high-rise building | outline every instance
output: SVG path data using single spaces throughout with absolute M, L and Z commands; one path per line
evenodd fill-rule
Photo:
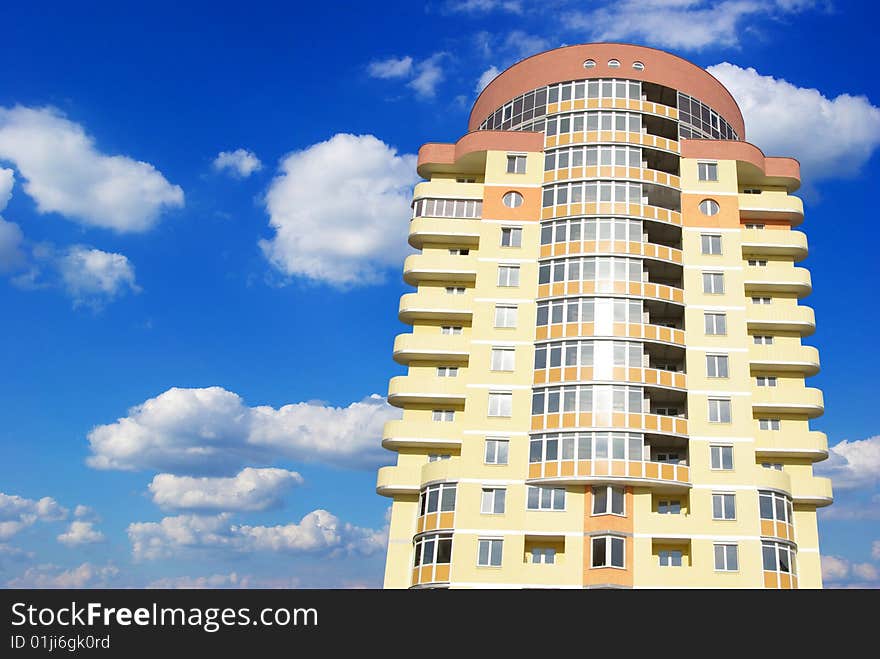
M 807 256 L 802 201 L 791 194 L 799 187 L 799 164 L 792 158 L 766 156 L 746 140 L 743 117 L 733 96 L 710 73 L 670 53 L 639 46 L 605 43 L 563 47 L 524 59 L 495 78 L 475 101 L 466 134 L 454 143 L 426 143 L 418 153 L 418 173 L 426 180 L 415 187 L 409 243 L 420 252 L 405 259 L 404 280 L 418 289 L 400 299 L 399 318 L 414 329 L 396 338 L 393 358 L 409 372 L 390 381 L 388 402 L 403 409 L 402 418 L 385 425 L 383 445 L 396 453 L 396 465 L 379 469 L 376 491 L 393 499 L 385 587 L 526 587 L 530 588 L 663 587 L 817 588 L 822 586 L 816 508 L 832 503 L 831 481 L 813 475 L 813 464 L 828 457 L 826 436 L 810 429 L 810 420 L 823 413 L 823 395 L 804 381 L 820 369 L 817 350 L 800 342 L 814 331 L 814 311 L 798 302 L 812 291 L 809 271 L 794 264 Z

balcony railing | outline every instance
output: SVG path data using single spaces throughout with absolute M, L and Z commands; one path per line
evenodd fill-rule
M 686 465 L 662 462 L 603 459 L 590 460 L 561 460 L 533 463 L 529 464 L 529 482 L 550 482 L 564 484 L 607 482 L 635 485 L 651 485 L 666 489 L 685 489 L 691 487 L 690 468 Z
M 766 256 L 776 257 L 781 256 L 791 257 L 798 261 L 806 258 L 808 251 L 807 238 L 805 234 L 799 231 L 791 230 L 769 230 L 743 229 L 742 234 L 742 251 L 744 258 L 755 256 L 759 257 Z
M 770 332 L 781 331 L 789 331 L 798 332 L 804 336 L 811 335 L 815 330 L 815 315 L 812 308 L 805 306 L 758 305 L 752 304 L 747 307 L 746 316 L 748 329 L 757 332 L 766 331 Z
M 411 255 L 405 258 L 403 276 L 405 281 L 410 285 L 417 286 L 422 282 L 433 281 L 438 281 L 454 283 L 474 283 L 477 272 L 475 257 L 471 256 L 451 255 L 447 253 L 425 253 Z
M 752 403 L 755 414 L 802 414 L 811 419 L 822 415 L 824 411 L 824 401 L 822 391 L 816 388 L 806 387 L 802 388 L 781 386 L 782 387 L 758 387 L 753 390 Z
M 422 333 L 418 334 L 407 333 L 399 335 L 394 340 L 393 358 L 396 362 L 406 365 L 412 361 L 437 360 L 453 363 L 466 363 L 469 357 L 470 339 L 460 335 L 430 335 Z
M 480 220 L 474 219 L 460 219 L 420 217 L 413 219 L 410 224 L 409 239 L 409 244 L 416 249 L 422 249 L 426 244 L 437 245 L 447 245 L 451 247 L 470 248 L 478 246 L 480 235 Z

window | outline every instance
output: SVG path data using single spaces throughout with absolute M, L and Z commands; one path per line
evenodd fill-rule
M 485 566 L 500 567 L 502 560 L 502 549 L 503 539 L 490 539 L 482 538 L 478 540 L 478 566 Z
M 633 70 L 642 71 L 645 69 L 645 64 L 640 61 L 634 61 L 632 65 Z
M 452 534 L 433 534 L 423 536 L 415 541 L 414 550 L 414 566 L 440 564 L 449 564 L 451 560 L 452 538 Z
M 503 514 L 505 511 L 506 488 L 482 488 L 481 513 L 486 514 Z
M 523 205 L 523 197 L 520 193 L 513 191 L 507 193 L 502 197 L 502 201 L 505 206 L 509 208 L 517 208 Z
M 477 179 L 473 178 L 457 178 L 456 181 L 458 183 L 475 183 Z
M 592 59 L 588 59 L 584 61 L 583 66 L 586 69 L 593 68 L 596 66 L 596 62 Z
M 668 407 L 656 407 L 653 413 L 658 415 L 669 416 L 678 416 L 679 412 L 678 408 Z
M 620 64 L 619 60 L 615 59 L 610 59 L 608 62 L 608 67 L 611 68 L 619 68 Z
M 437 377 L 457 377 L 458 373 L 458 367 L 437 367 Z
M 764 570 L 786 573 L 796 574 L 795 553 L 789 546 L 781 543 L 771 542 L 762 542 L 763 564 Z
M 777 376 L 756 376 L 756 382 L 758 387 L 777 387 Z
M 526 155 L 507 155 L 507 173 L 525 174 L 526 170 Z
M 717 571 L 738 571 L 738 549 L 736 544 L 714 544 L 714 569 Z
M 539 487 L 529 486 L 527 489 L 527 510 L 557 511 L 561 511 L 565 509 L 565 494 L 566 490 L 563 488 Z
M 517 307 L 513 306 L 503 306 L 499 305 L 495 307 L 495 328 L 515 328 L 517 323 Z
M 745 188 L 742 190 L 742 194 L 761 194 L 762 190 L 761 189 L 753 188 Z
M 593 568 L 602 567 L 611 567 L 624 568 L 624 539 L 619 537 L 609 536 L 601 536 L 592 538 L 592 557 L 591 564 Z
M 682 567 L 682 550 L 662 550 L 658 552 L 659 558 L 659 567 Z
M 733 446 L 716 446 L 710 446 L 711 464 L 711 468 L 714 470 L 733 470 Z
M 413 217 L 438 217 L 461 218 L 480 218 L 482 210 L 482 200 L 444 199 L 421 199 L 413 202 Z
M 451 454 L 428 454 L 428 462 L 434 462 L 451 459 Z
M 613 514 L 618 515 L 625 515 L 624 511 L 625 493 L 623 488 L 607 486 L 595 486 L 592 488 L 593 496 L 593 515 Z
M 726 314 L 722 313 L 704 313 L 705 329 L 705 333 L 708 335 L 726 335 Z
M 454 421 L 454 410 L 433 410 L 432 415 L 433 421 L 442 422 L 450 422 Z
M 554 564 L 556 551 L 554 548 L 540 548 L 536 547 L 531 549 L 531 562 L 534 564 Z
M 709 409 L 709 421 L 715 423 L 731 423 L 731 403 L 730 399 L 714 399 L 710 398 L 708 401 Z
M 721 236 L 717 235 L 701 234 L 701 253 L 705 255 L 719 255 L 722 253 L 721 248 Z
M 456 494 L 456 484 L 452 483 L 443 483 L 426 487 L 420 494 L 419 507 L 419 516 L 432 513 L 441 512 L 451 512 L 455 510 Z
M 768 262 L 767 260 L 755 259 L 750 259 L 747 261 L 749 266 L 758 267 L 766 267 Z
M 445 287 L 446 293 L 452 295 L 461 295 L 465 294 L 465 287 Z
M 515 349 L 511 348 L 492 348 L 490 370 L 495 371 L 513 371 L 515 363 Z
M 678 500 L 659 500 L 658 505 L 658 514 L 681 514 L 681 502 Z
M 504 465 L 508 464 L 509 444 L 509 440 L 505 439 L 491 439 L 487 438 L 485 442 L 485 454 L 484 463 L 489 464 Z
M 709 199 L 700 202 L 699 209 L 701 213 L 707 216 L 713 216 L 717 214 L 720 209 L 719 205 L 716 201 Z
M 780 430 L 780 419 L 761 418 L 763 419 L 759 419 L 759 430 Z
M 728 355 L 716 355 L 706 354 L 707 372 L 707 377 L 714 378 L 729 378 L 728 361 Z
M 724 294 L 724 286 L 723 273 L 704 272 L 702 275 L 703 281 L 703 292 L 707 294 Z
M 754 344 L 761 345 L 773 345 L 773 336 L 767 335 L 754 335 Z
M 441 334 L 446 335 L 461 335 L 463 330 L 462 326 L 441 326 Z
M 501 229 L 501 247 L 521 247 L 522 243 L 522 228 L 513 228 L 505 227 Z
M 764 305 L 769 305 L 773 302 L 771 297 L 752 297 L 751 300 L 753 304 Z
M 713 517 L 714 520 L 736 520 L 735 494 L 729 493 L 712 493 Z
M 470 251 L 469 249 L 464 249 L 454 248 L 449 250 L 449 254 L 455 256 L 465 256 L 469 255 Z
M 718 181 L 718 167 L 717 163 L 701 162 L 698 165 L 698 179 L 701 181 Z
M 793 511 L 791 499 L 780 493 L 769 491 L 759 491 L 759 508 L 760 518 L 764 520 L 777 521 L 790 524 L 794 524 L 793 515 Z
M 782 463 L 761 463 L 762 468 L 771 469 L 779 471 L 783 471 L 783 467 Z
M 765 228 L 765 225 L 760 223 L 746 223 L 745 226 L 746 229 L 750 229 L 761 230 Z
M 510 417 L 512 410 L 512 393 L 497 393 L 489 392 L 488 416 L 501 417 Z
M 500 265 L 498 267 L 498 286 L 503 287 L 515 287 L 519 286 L 520 276 L 520 266 Z

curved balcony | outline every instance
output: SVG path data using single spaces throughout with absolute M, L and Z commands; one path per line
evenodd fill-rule
M 828 445 L 825 433 L 818 431 L 809 431 L 793 435 L 776 431 L 760 431 L 756 434 L 755 443 L 755 452 L 757 458 L 794 458 L 809 459 L 816 462 L 826 459 L 828 455 Z
M 621 131 L 614 131 L 596 130 L 549 136 L 545 140 L 545 149 L 568 145 L 607 143 L 616 143 L 645 146 L 675 154 L 680 154 L 680 147 L 677 141 L 648 133 L 637 133 Z
M 469 323 L 473 315 L 471 295 L 447 295 L 444 290 L 439 292 L 427 292 L 411 293 L 401 296 L 399 308 L 399 318 L 403 323 L 413 324 L 420 320 L 447 321 L 451 323 Z
M 377 472 L 376 493 L 382 496 L 391 497 L 402 495 L 416 495 L 420 492 L 419 475 L 419 467 L 415 465 L 409 466 L 394 465 L 382 467 Z
M 677 226 L 682 226 L 681 212 L 674 210 L 654 205 L 617 202 L 583 202 L 578 203 L 546 207 L 542 209 L 542 220 L 557 219 L 573 216 L 601 216 L 624 217 L 661 222 Z
M 647 298 L 684 305 L 684 292 L 682 288 L 648 282 L 632 282 L 608 280 L 590 280 L 586 281 L 572 281 L 538 285 L 538 300 L 543 299 L 562 296 L 581 295 L 629 296 Z
M 475 257 L 469 256 L 451 255 L 447 253 L 412 254 L 404 260 L 403 279 L 410 285 L 417 286 L 423 282 L 473 283 L 476 278 L 476 262 Z
M 547 104 L 547 115 L 582 110 L 609 109 L 634 111 L 676 120 L 679 116 L 677 108 L 650 101 L 630 99 L 600 98 L 590 98 L 586 99 L 575 99 Z
M 558 484 L 573 485 L 589 483 L 618 483 L 623 485 L 648 486 L 660 490 L 686 490 L 692 486 L 689 467 L 685 465 L 647 461 L 635 461 L 608 459 L 568 460 L 534 463 L 529 464 L 529 477 L 527 482 L 534 484 Z
M 437 449 L 449 451 L 460 451 L 462 444 L 461 437 L 451 437 L 451 433 L 447 428 L 437 427 L 444 425 L 427 422 L 420 424 L 399 419 L 392 419 L 384 423 L 382 446 L 390 450 L 398 450 L 402 448 L 431 449 Z
M 795 481 L 792 495 L 793 503 L 798 504 L 814 505 L 817 507 L 824 507 L 833 503 L 833 497 L 832 482 L 830 478 L 815 476 L 806 481 Z
M 440 530 L 447 530 L 451 531 L 454 527 L 454 512 L 438 512 L 434 513 L 428 513 L 417 518 L 416 529 L 417 534 Z
M 657 325 L 633 323 L 613 323 L 613 334 L 607 335 L 595 332 L 595 323 L 591 322 L 583 323 L 565 323 L 546 326 L 540 326 L 536 328 L 536 340 L 540 341 L 549 339 L 586 337 L 595 338 L 632 338 L 685 347 L 684 330 Z
M 533 383 L 537 385 L 553 384 L 562 382 L 571 383 L 585 383 L 613 381 L 615 383 L 624 382 L 684 391 L 687 387 L 685 373 L 646 367 L 633 367 L 615 366 L 607 373 L 597 373 L 595 368 L 591 366 L 568 366 L 562 367 L 535 369 Z M 598 377 L 600 374 L 607 377 Z
M 427 462 L 422 466 L 420 476 L 421 488 L 431 483 L 453 481 L 457 479 L 458 465 L 458 460 L 448 459 L 446 460 L 439 460 L 432 462 Z
M 775 263 L 764 267 L 747 267 L 744 274 L 744 283 L 746 294 L 765 292 L 776 293 L 787 293 L 794 294 L 801 298 L 810 294 L 812 290 L 811 278 L 808 269 L 797 267 L 789 267 L 788 264 Z
M 815 314 L 813 309 L 807 306 L 749 305 L 746 311 L 746 320 L 749 331 L 762 332 L 788 331 L 797 332 L 804 336 L 809 336 L 815 332 Z
M 779 342 L 772 345 L 749 345 L 749 359 L 752 370 L 802 374 L 805 377 L 816 375 L 820 369 L 818 349 L 812 346 Z
M 399 408 L 409 404 L 426 404 L 463 405 L 466 399 L 465 384 L 457 378 L 418 378 L 408 375 L 392 377 L 389 382 L 388 403 Z
M 587 166 L 573 167 L 556 170 L 545 171 L 544 178 L 544 183 L 563 181 L 591 179 L 604 179 L 613 178 L 617 180 L 628 180 L 651 183 L 673 188 L 677 190 L 681 190 L 681 184 L 678 176 L 654 169 L 639 167 L 633 167 L 605 165 L 601 166 Z
M 755 257 L 777 257 L 781 256 L 790 257 L 797 261 L 803 260 L 808 254 L 807 236 L 800 231 L 788 230 L 770 230 L 742 229 L 742 251 L 744 258 Z
M 790 222 L 794 225 L 800 224 L 803 220 L 804 213 L 802 199 L 782 193 L 765 192 L 761 194 L 739 194 L 738 199 L 741 218 L 748 220 L 759 220 L 763 219 L 782 220 Z
M 646 242 L 616 241 L 585 241 L 572 243 L 558 243 L 551 245 L 542 245 L 540 254 L 541 258 L 546 258 L 573 255 L 605 255 L 610 254 L 638 256 L 671 263 L 681 265 L 683 261 L 682 250 L 654 243 Z
M 412 573 L 412 587 L 424 588 L 428 587 L 432 587 L 440 585 L 444 586 L 449 584 L 450 578 L 450 564 L 430 564 L 413 568 Z
M 791 414 L 804 415 L 810 418 L 815 418 L 824 414 L 824 401 L 822 391 L 818 389 L 809 387 L 800 388 L 784 387 L 756 387 L 752 393 L 752 404 L 755 415 L 774 414 Z
M 784 471 L 755 466 L 755 482 L 758 489 L 773 490 L 786 494 L 791 497 L 792 487 L 792 483 L 790 475 Z
M 771 538 L 784 540 L 793 544 L 795 543 L 794 525 L 788 523 L 774 520 L 760 519 L 761 531 L 761 536 Z
M 480 237 L 479 226 L 480 220 L 472 219 L 461 219 L 418 217 L 411 220 L 408 240 L 410 245 L 417 249 L 422 249 L 426 244 L 439 245 L 447 245 L 451 247 L 473 248 L 478 246 Z
M 629 430 L 684 437 L 688 435 L 688 423 L 686 418 L 646 413 L 641 414 L 617 412 L 573 413 L 532 415 L 531 430 L 535 431 L 564 429 L 569 430 Z
M 399 335 L 394 339 L 393 358 L 399 364 L 407 365 L 413 361 L 437 361 L 458 364 L 467 363 L 469 358 L 470 339 L 460 335 L 433 335 L 408 333 Z

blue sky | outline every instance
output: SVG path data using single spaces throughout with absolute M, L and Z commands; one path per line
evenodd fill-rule
M 870 4 L 800 0 L 707 3 L 687 0 L 602 3 L 471 0 L 464 2 L 398 3 L 371 10 L 356 2 L 307 5 L 196 3 L 13 3 L 0 10 L 7 29 L 0 47 L 0 502 L 0 584 L 15 586 L 379 586 L 388 501 L 374 494 L 375 467 L 394 458 L 378 449 L 383 421 L 396 415 L 384 402 L 388 378 L 403 371 L 391 358 L 399 296 L 409 289 L 400 278 L 416 150 L 426 141 L 453 141 L 466 130 L 467 114 L 481 84 L 520 58 L 551 47 L 595 40 L 628 41 L 667 49 L 711 69 L 742 103 L 748 138 L 769 153 L 801 158 L 814 293 L 805 302 L 816 310 L 818 330 L 807 342 L 820 347 L 823 371 L 808 383 L 824 389 L 827 414 L 812 423 L 835 447 L 825 469 L 835 480 L 837 502 L 821 519 L 827 582 L 838 585 L 880 586 L 880 440 L 870 382 L 880 366 L 873 334 L 878 263 L 871 238 L 871 181 L 879 170 L 880 95 L 871 65 L 876 9 Z

